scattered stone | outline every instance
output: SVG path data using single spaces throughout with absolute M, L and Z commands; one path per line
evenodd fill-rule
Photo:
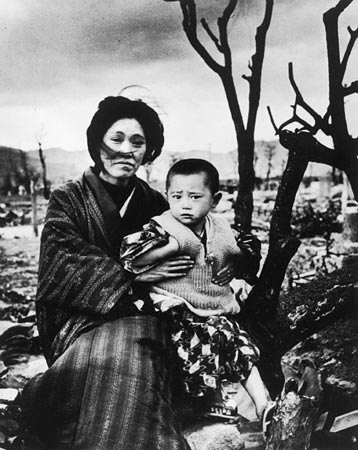
M 196 450 L 240 450 L 245 448 L 245 442 L 237 428 L 237 426 L 225 423 L 209 423 L 205 424 L 201 423 L 194 426 L 186 430 L 184 434 L 190 446 Z
M 0 387 L 7 388 L 14 387 L 18 389 L 22 389 L 29 380 L 39 373 L 45 372 L 48 367 L 45 358 L 41 355 L 29 355 L 27 361 L 23 363 L 14 365 L 8 367 L 8 371 L 4 377 L 0 379 Z M 1 396 L 0 399 L 1 402 Z
M 0 388 L 0 402 L 3 403 L 10 403 L 14 401 L 17 396 L 19 392 L 17 389 L 13 388 Z
M 220 430 L 213 439 L 207 446 L 207 450 L 239 450 L 245 448 L 245 442 L 237 429 L 234 427 L 229 430 Z
M 349 428 L 358 426 L 358 410 L 355 410 L 348 413 L 342 415 L 335 418 L 334 422 L 330 430 L 332 432 L 338 432 L 346 429 Z
M 324 382 L 329 385 L 333 386 L 344 391 L 348 394 L 352 394 L 356 393 L 357 389 L 357 384 L 351 381 L 343 380 L 339 378 L 334 375 L 331 375 L 326 378 Z

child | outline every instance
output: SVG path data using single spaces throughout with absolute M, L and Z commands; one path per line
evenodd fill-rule
M 254 402 L 257 415 L 261 419 L 270 400 L 256 366 L 259 356 L 259 350 L 249 336 L 238 324 L 236 315 L 241 310 L 229 283 L 232 279 L 235 265 L 239 266 L 245 255 L 237 244 L 234 233 L 227 221 L 210 213 L 220 200 L 218 171 L 211 163 L 200 159 L 186 159 L 178 162 L 172 166 L 168 173 L 166 183 L 167 196 L 170 210 L 159 216 L 153 217 L 143 231 L 124 238 L 121 251 L 121 259 L 125 269 L 139 274 L 161 261 L 178 254 L 188 255 L 195 261 L 193 267 L 185 277 L 169 279 L 151 286 L 150 295 L 157 310 L 170 313 L 173 320 L 172 339 L 176 347 L 184 377 L 187 392 L 193 397 L 208 397 L 220 394 L 223 381 L 241 382 Z

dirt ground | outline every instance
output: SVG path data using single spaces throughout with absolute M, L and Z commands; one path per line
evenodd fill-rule
M 326 398 L 326 404 L 322 407 L 334 411 L 334 415 L 339 415 L 358 408 L 358 313 L 352 318 L 339 322 L 316 334 L 300 344 L 285 356 L 283 364 L 293 364 L 295 359 L 308 357 L 314 360 L 321 374 L 325 389 L 329 394 Z M 35 236 L 31 226 L 18 226 L 16 227 L 0 228 L 0 334 L 16 322 L 35 328 L 34 305 L 34 299 L 36 288 L 40 238 Z M 17 354 L 8 373 L 0 378 L 0 388 L 20 388 L 35 374 L 46 369 L 46 365 L 39 349 L 35 345 L 30 348 L 26 347 L 22 355 Z M 28 349 L 29 354 L 25 356 Z
M 23 320 L 28 315 L 32 316 L 34 312 L 34 299 L 36 288 L 40 241 L 40 237 L 34 235 L 32 228 L 28 225 L 12 227 L 0 228 L 0 321 L 12 321 Z M 358 386 L 358 317 L 353 317 L 349 320 L 341 321 L 301 343 L 287 355 L 286 362 L 297 356 L 307 356 L 307 354 L 314 358 L 326 377 L 332 376 L 347 379 Z

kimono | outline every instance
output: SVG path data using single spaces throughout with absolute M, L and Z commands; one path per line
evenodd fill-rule
M 39 437 L 46 450 L 74 449 L 95 450 L 187 449 L 187 445 L 181 433 L 172 404 L 171 354 L 166 323 L 148 311 L 140 311 L 134 306 L 135 296 L 131 287 L 133 276 L 123 269 L 118 258 L 122 236 L 139 230 L 154 215 L 163 212 L 167 207 L 164 198 L 140 179 L 136 179 L 135 188 L 125 212 L 121 214 L 92 168 L 88 169 L 80 180 L 69 183 L 53 192 L 49 204 L 41 241 L 38 287 L 36 302 L 39 332 L 49 369 L 29 382 L 22 393 L 22 403 L 31 431 Z

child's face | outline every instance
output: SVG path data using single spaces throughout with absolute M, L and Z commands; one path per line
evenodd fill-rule
M 184 175 L 177 174 L 172 176 L 167 192 L 167 196 L 171 213 L 178 221 L 192 229 L 197 233 L 201 232 L 206 216 L 217 204 L 220 199 L 221 195 L 217 193 L 213 195 L 206 183 L 206 176 L 203 172 L 198 174 Z

